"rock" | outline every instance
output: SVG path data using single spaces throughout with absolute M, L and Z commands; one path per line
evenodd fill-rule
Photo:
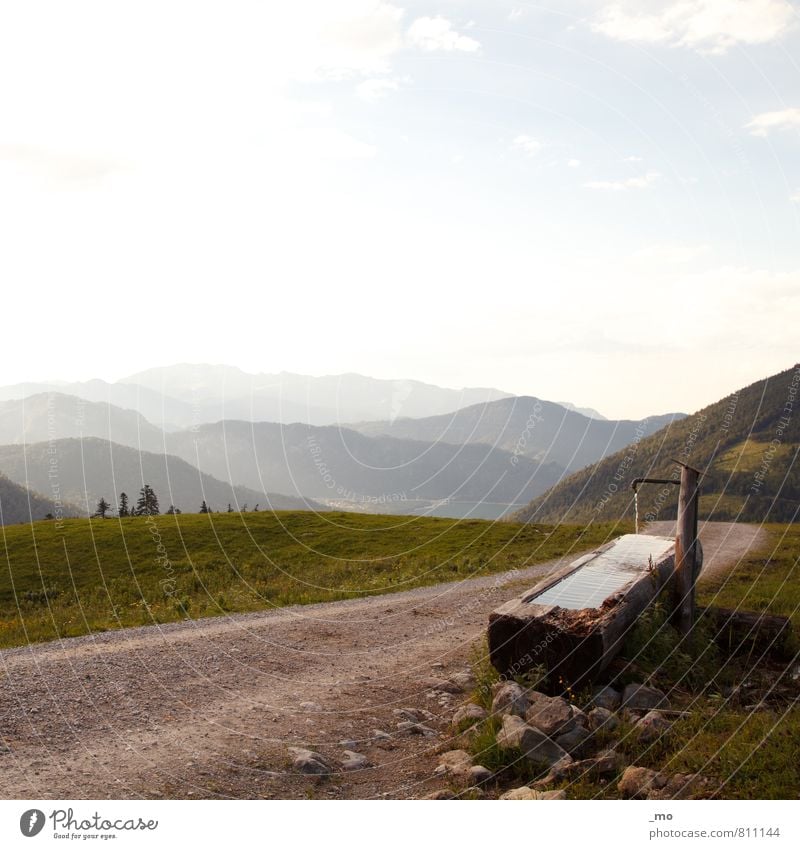
M 394 709 L 393 714 L 398 717 L 405 720 L 417 722 L 424 721 L 431 721 L 437 718 L 435 714 L 427 710 L 419 708 L 403 707 L 405 708 Z
M 647 714 L 637 721 L 635 727 L 640 741 L 644 743 L 651 743 L 671 730 L 672 723 L 668 720 L 658 711 L 650 710 Z
M 393 710 L 393 715 L 397 716 L 399 719 L 416 723 L 426 719 L 434 719 L 435 715 L 430 712 L 412 708 L 402 708 Z
M 494 776 L 490 770 L 481 765 L 475 765 L 470 768 L 469 773 L 471 781 L 469 782 L 472 784 L 482 784 L 492 780 Z
M 524 786 L 506 792 L 500 796 L 500 800 L 549 800 L 547 799 L 561 800 L 566 799 L 566 795 L 563 790 L 557 791 L 540 791 Z
M 576 725 L 571 705 L 561 697 L 549 697 L 535 691 L 529 694 L 530 705 L 525 714 L 525 718 L 528 724 L 538 729 L 548 736 L 553 737 L 571 730 Z
M 699 774 L 676 774 L 670 775 L 639 767 L 627 767 L 618 785 L 619 790 L 626 796 L 632 798 L 646 798 L 651 800 L 685 799 L 701 797 L 713 786 L 713 781 Z
M 585 712 L 575 705 L 572 705 L 573 717 L 575 724 L 585 728 L 589 727 L 589 723 L 588 716 Z
M 524 786 L 504 792 L 499 798 L 501 800 L 537 800 L 541 798 L 541 793 L 526 786 Z
M 298 747 L 290 747 L 289 751 L 294 756 L 293 767 L 297 772 L 310 775 L 325 775 L 330 774 L 333 770 L 331 763 L 321 754 L 310 750 Z
M 306 701 L 299 704 L 299 708 L 304 711 L 314 712 L 318 712 L 322 710 L 321 705 L 318 703 L 311 701 Z
M 443 679 L 433 678 L 428 678 L 423 683 L 426 689 L 439 692 L 454 694 L 463 692 L 463 688 L 452 681 Z
M 648 795 L 648 799 L 653 800 L 682 799 L 696 798 L 705 794 L 713 785 L 709 779 L 699 774 L 675 774 L 666 778 L 666 782 L 662 788 L 653 789 Z
M 454 714 L 452 721 L 453 725 L 460 725 L 467 721 L 474 722 L 481 721 L 486 718 L 488 714 L 485 709 L 478 705 L 473 703 L 468 703 L 461 706 Z
M 615 711 L 620 707 L 622 700 L 621 694 L 613 688 L 605 685 L 604 687 L 596 688 L 593 693 L 592 702 L 592 707 L 601 707 L 611 711 Z
M 577 725 L 569 731 L 556 737 L 555 742 L 563 749 L 571 755 L 576 756 L 582 754 L 586 743 L 591 737 L 592 733 L 587 729 Z
M 437 734 L 436 730 L 429 727 L 421 723 L 408 721 L 397 722 L 398 733 L 407 736 L 415 735 L 434 736 Z
M 617 772 L 621 767 L 623 763 L 622 756 L 613 749 L 607 749 L 598 753 L 594 758 L 598 763 L 598 770 L 601 775 L 605 775 Z
M 382 730 L 378 729 L 374 729 L 371 733 L 372 739 L 376 741 L 388 742 L 392 739 L 390 734 Z
M 617 728 L 619 724 L 619 720 L 615 714 L 610 710 L 602 707 L 596 707 L 588 713 L 588 727 L 593 731 L 599 731 L 601 728 L 607 731 L 612 731 Z
M 439 759 L 439 763 L 434 774 L 448 776 L 459 784 L 467 786 L 473 786 L 493 779 L 493 773 L 485 767 L 478 765 L 473 765 L 471 757 L 465 750 L 452 750 L 442 754 Z
M 565 759 L 572 760 L 569 754 L 559 745 L 538 729 L 533 728 L 515 715 L 506 715 L 503 719 L 503 726 L 496 736 L 497 744 L 502 748 L 520 748 L 524 754 L 526 758 L 539 765 L 549 767 Z
M 499 746 L 505 749 L 509 748 L 520 747 L 524 736 L 528 731 L 532 730 L 523 719 L 513 714 L 510 714 L 503 717 L 502 725 L 501 729 L 497 732 L 496 739 Z
M 425 800 L 452 800 L 457 798 L 455 793 L 448 789 L 442 789 L 433 792 L 424 797 Z
M 338 745 L 342 746 L 344 750 L 354 750 L 358 748 L 361 742 L 354 740 L 341 740 Z
M 650 793 L 663 787 L 666 783 L 666 778 L 653 770 L 642 767 L 628 766 L 624 772 L 618 784 L 618 788 L 622 795 L 628 798 L 647 798 Z
M 496 691 L 492 703 L 492 713 L 500 715 L 510 714 L 520 717 L 524 717 L 530 705 L 530 702 L 527 695 L 520 685 L 512 681 L 505 681 Z
M 468 773 L 472 766 L 472 760 L 470 755 L 464 750 L 453 750 L 443 753 L 439 758 L 439 763 L 434 773 L 440 775 L 445 774 L 461 777 Z
M 611 750 L 607 750 L 594 757 L 554 766 L 548 776 L 535 784 L 536 788 L 566 779 L 573 780 L 583 777 L 604 777 L 615 773 L 619 767 L 619 759 L 616 753 Z
M 366 756 L 362 754 L 349 750 L 343 751 L 344 757 L 342 761 L 342 769 L 345 771 L 353 771 L 365 768 L 371 765 Z
M 648 711 L 660 707 L 665 708 L 669 708 L 669 701 L 666 696 L 661 690 L 640 684 L 630 684 L 625 687 L 622 702 L 624 707 L 630 710 L 637 710 Z
M 475 686 L 475 678 L 471 672 L 458 672 L 449 676 L 449 681 L 459 687 L 464 691 L 471 689 Z

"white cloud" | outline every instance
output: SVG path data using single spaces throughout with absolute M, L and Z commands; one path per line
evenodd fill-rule
M 297 4 L 294 13 L 300 31 L 294 39 L 284 20 L 281 36 L 296 51 L 302 46 L 296 59 L 290 59 L 290 65 L 301 62 L 319 76 L 337 78 L 373 73 L 388 70 L 390 58 L 403 46 L 401 25 L 403 10 L 381 0 L 339 0 L 335 3 L 312 1 L 310 9 L 304 4 Z
M 783 0 L 678 0 L 665 4 L 633 2 L 623 4 L 617 3 L 604 7 L 592 22 L 592 29 L 617 40 L 648 43 L 662 43 L 672 47 L 686 47 L 705 53 L 719 54 L 739 44 L 761 44 L 776 40 L 789 30 L 796 18 L 791 4 Z
M 800 189 L 799 189 L 790 196 L 790 201 L 794 203 L 800 203 Z
M 760 137 L 766 137 L 770 131 L 777 130 L 795 128 L 800 128 L 800 108 L 787 108 L 787 109 L 762 113 L 754 117 L 745 127 L 750 130 L 751 134 Z
M 581 163 L 582 162 L 578 159 L 573 158 L 573 159 L 568 160 L 567 165 L 571 168 L 576 168 L 580 167 Z
M 639 162 L 643 161 L 641 157 L 633 155 L 625 157 L 624 161 L 629 162 Z
M 615 4 L 604 8 L 591 25 L 594 30 L 617 40 L 628 41 L 656 42 L 665 41 L 670 37 L 671 33 L 660 15 L 654 14 L 639 14 L 630 12 Z
M 584 183 L 584 187 L 596 190 L 611 191 L 622 191 L 630 189 L 644 189 L 656 182 L 661 176 L 659 172 L 655 171 L 650 171 L 643 175 L 615 181 L 591 181 Z
M 374 102 L 379 100 L 391 93 L 399 90 L 399 84 L 397 80 L 389 78 L 370 78 L 359 83 L 356 87 L 356 92 L 358 97 L 368 102 Z
M 432 17 L 426 16 L 417 19 L 412 23 L 408 31 L 409 42 L 414 46 L 425 51 L 444 51 L 479 52 L 481 45 L 477 40 L 457 32 L 449 20 L 441 16 Z
M 539 140 L 529 135 L 521 134 L 514 138 L 513 145 L 516 149 L 520 150 L 528 156 L 533 156 L 540 152 L 543 146 Z
M 525 10 L 519 7 L 515 7 L 509 12 L 508 16 L 508 20 L 512 21 L 516 20 L 520 18 L 525 14 Z

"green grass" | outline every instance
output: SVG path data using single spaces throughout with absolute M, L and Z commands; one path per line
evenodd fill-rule
M 744 610 L 763 611 L 791 618 L 796 631 L 800 631 L 800 524 L 773 524 L 763 526 L 768 534 L 768 542 L 764 548 L 744 559 L 730 572 L 715 581 L 701 581 L 698 585 L 698 603 L 702 605 L 712 604 L 716 606 L 732 608 L 739 606 Z
M 118 628 L 300 604 L 355 598 L 520 568 L 597 545 L 629 529 L 627 525 L 563 526 L 525 525 L 497 522 L 339 513 L 263 512 L 98 520 L 76 519 L 58 523 L 48 522 L 0 527 L 3 563 L 0 569 L 0 648 Z
M 766 451 L 770 446 L 769 440 L 746 438 L 720 455 L 717 459 L 715 465 L 717 470 L 729 472 L 754 472 L 760 467 Z M 790 465 L 793 452 L 793 446 L 783 444 L 772 447 L 771 462 L 784 468 Z

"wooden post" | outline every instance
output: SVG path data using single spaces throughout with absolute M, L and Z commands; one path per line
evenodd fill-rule
M 695 594 L 698 512 L 699 474 L 698 470 L 681 463 L 681 470 L 675 548 L 674 605 L 676 624 L 682 634 L 688 634 L 694 625 L 695 617 Z

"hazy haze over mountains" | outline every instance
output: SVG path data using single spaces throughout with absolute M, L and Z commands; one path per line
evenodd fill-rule
M 631 442 L 637 434 L 641 437 L 652 433 L 684 414 L 670 414 L 654 416 L 640 422 L 628 421 L 612 421 L 588 418 L 561 405 L 531 397 L 512 397 L 490 403 L 470 406 L 451 414 L 417 419 L 398 419 L 393 422 L 375 422 L 356 424 L 354 428 L 367 435 L 385 435 L 428 442 L 439 441 L 456 444 L 476 443 L 485 444 L 544 462 L 554 462 L 569 470 L 576 470 L 612 453 Z
M 30 443 L 73 437 L 97 437 L 150 451 L 163 450 L 163 431 L 137 412 L 104 402 L 87 401 L 82 398 L 53 391 L 36 394 L 20 400 L 0 401 L 0 445 Z
M 79 383 L 23 384 L 0 389 L 0 468 L 17 483 L 48 493 L 48 457 L 56 454 L 63 497 L 91 511 L 101 495 L 113 503 L 123 488 L 131 496 L 146 482 L 184 511 L 197 510 L 203 497 L 213 505 L 268 503 L 264 492 L 284 494 L 270 497 L 274 507 L 301 508 L 309 498 L 331 507 L 374 512 L 432 512 L 444 515 L 496 518 L 531 501 L 571 471 L 598 460 L 672 420 L 673 416 L 658 416 L 644 422 L 608 421 L 592 410 L 590 418 L 570 407 L 530 397 L 514 397 L 495 389 L 448 389 L 410 380 L 379 380 L 355 374 L 321 377 L 287 374 L 250 374 L 228 365 L 183 364 L 136 373 L 115 384 L 96 380 Z
M 113 383 L 97 380 L 78 382 L 23 383 L 0 388 L 0 401 L 18 400 L 34 394 L 53 391 L 97 402 L 103 402 L 138 411 L 152 424 L 170 430 L 226 419 L 291 423 L 299 422 L 320 425 L 377 419 L 391 420 L 399 416 L 425 416 L 451 412 L 464 406 L 511 396 L 505 392 L 491 388 L 448 389 L 412 380 L 381 380 L 356 374 L 315 377 L 284 372 L 275 374 L 250 374 L 231 365 L 179 364 L 134 374 Z
M 457 445 L 444 442 L 424 442 L 381 436 L 368 437 L 349 429 L 331 426 L 288 425 L 226 421 L 167 435 L 168 450 L 216 476 L 255 488 L 267 486 L 282 493 L 298 493 L 354 509 L 369 509 L 373 512 L 409 512 L 421 502 L 434 502 L 446 499 L 465 505 L 489 504 L 496 505 L 489 513 L 495 517 L 503 514 L 511 503 L 524 503 L 527 493 L 540 494 L 559 479 L 564 471 L 558 464 L 542 463 L 525 458 L 514 458 L 507 451 L 480 444 Z M 487 515 L 485 506 L 476 515 Z

